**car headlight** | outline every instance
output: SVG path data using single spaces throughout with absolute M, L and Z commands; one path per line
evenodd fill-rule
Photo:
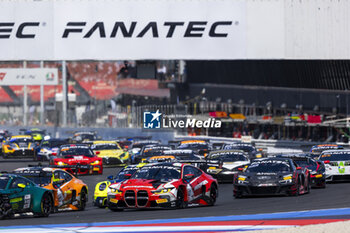
M 122 191 L 115 188 L 110 188 L 110 191 L 115 194 L 117 195 L 122 194 Z
M 100 162 L 101 161 L 97 160 L 93 162 L 92 161 L 91 165 L 98 165 Z
M 104 191 L 105 190 L 107 186 L 106 183 L 102 183 L 101 185 L 100 183 L 99 189 L 100 191 Z
M 281 182 L 279 183 L 292 183 L 292 175 L 287 175 L 283 176 L 283 179 L 279 181 Z
M 56 164 L 62 166 L 67 164 L 65 163 L 60 161 Z
M 248 181 L 246 176 L 244 176 L 240 175 L 240 177 L 239 175 L 237 179 L 239 184 L 246 184 L 250 182 Z
M 165 188 L 161 189 L 152 191 L 152 193 L 157 194 L 161 194 L 168 193 L 174 188 Z

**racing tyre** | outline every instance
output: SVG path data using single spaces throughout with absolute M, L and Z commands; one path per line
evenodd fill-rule
M 308 180 L 307 191 L 308 195 L 311 191 L 311 179 L 310 178 Z
M 300 194 L 300 178 L 298 178 L 298 182 L 297 187 L 295 193 L 291 194 L 294 196 L 299 196 Z
M 212 183 L 210 190 L 209 203 L 207 203 L 211 206 L 213 206 L 215 203 L 218 195 L 218 191 L 216 186 L 213 184 Z
M 38 217 L 48 217 L 51 212 L 53 212 L 53 200 L 51 196 L 47 193 L 44 193 L 44 195 L 42 197 L 40 205 L 41 205 L 41 213 L 37 214 Z
M 121 212 L 125 210 L 122 208 L 117 208 L 109 206 L 108 207 L 109 209 L 114 212 Z
M 177 193 L 176 208 L 179 209 L 183 209 L 187 207 L 187 203 L 185 201 L 185 197 L 184 193 L 183 188 L 179 188 Z
M 85 210 L 87 199 L 87 193 L 85 189 L 82 189 L 80 193 L 80 199 L 79 203 L 78 210 L 81 211 Z

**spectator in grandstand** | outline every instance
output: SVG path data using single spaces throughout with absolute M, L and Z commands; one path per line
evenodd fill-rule
M 158 66 L 157 70 L 157 74 L 158 78 L 160 81 L 164 81 L 167 73 L 167 67 L 163 64 L 162 66 Z
M 118 74 L 118 77 L 120 74 L 121 78 L 127 78 L 129 74 L 129 69 L 128 71 L 129 66 L 128 61 L 124 61 L 124 64 L 120 70 Z

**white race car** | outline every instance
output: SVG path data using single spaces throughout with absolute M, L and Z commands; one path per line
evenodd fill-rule
M 319 158 L 319 160 L 323 161 L 325 165 L 326 171 L 326 181 L 346 180 L 350 179 L 350 150 L 327 150 L 322 152 Z

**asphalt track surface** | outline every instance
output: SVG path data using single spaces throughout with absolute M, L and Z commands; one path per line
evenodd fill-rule
M 232 198 L 232 184 L 219 184 L 219 196 L 215 205 L 211 207 L 191 207 L 186 209 L 172 210 L 126 210 L 122 212 L 113 212 L 106 209 L 101 209 L 93 206 L 92 203 L 95 184 L 106 179 L 107 176 L 116 174 L 119 168 L 104 168 L 104 175 L 82 176 L 78 177 L 88 184 L 89 190 L 89 202 L 85 211 L 77 211 L 63 212 L 52 214 L 47 218 L 34 218 L 30 216 L 4 220 L 0 220 L 0 226 L 33 225 L 76 223 L 88 223 L 99 222 L 122 221 L 162 219 L 219 216 L 282 212 L 321 209 L 350 207 L 350 183 L 343 183 L 327 184 L 327 189 L 312 189 L 310 194 L 303 195 L 295 197 L 276 196 L 264 197 L 255 197 L 239 199 Z M 0 160 L 0 171 L 11 171 L 16 168 L 23 167 L 29 164 L 35 164 L 34 162 L 14 161 L 8 161 Z

